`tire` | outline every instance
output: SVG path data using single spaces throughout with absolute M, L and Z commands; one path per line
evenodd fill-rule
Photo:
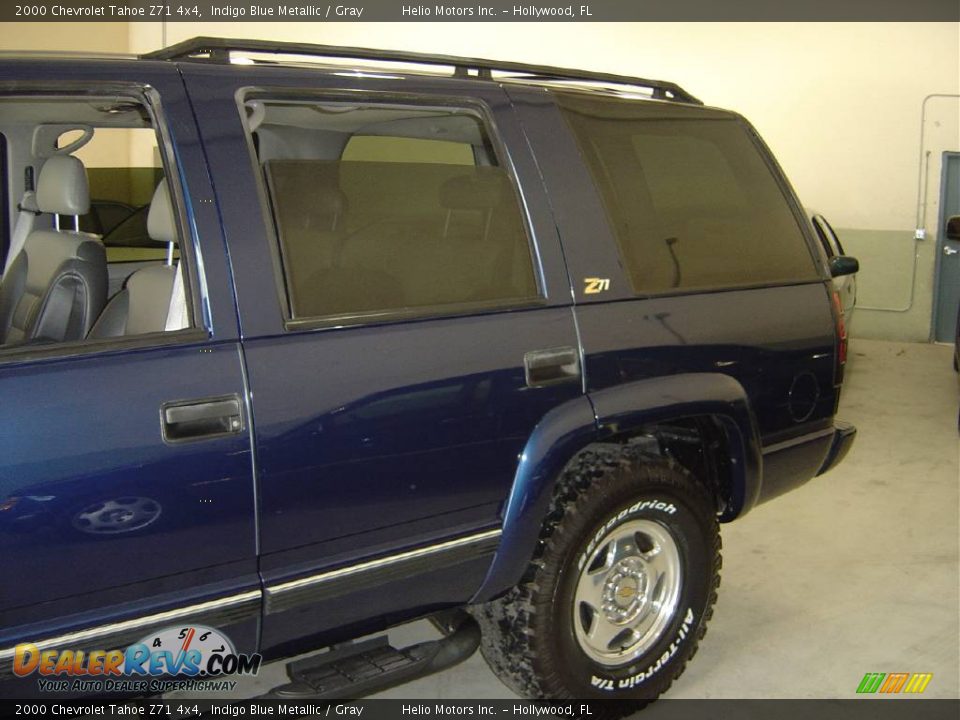
M 640 452 L 631 446 L 606 446 L 580 454 L 560 478 L 535 556 L 522 583 L 501 598 L 474 609 L 483 633 L 481 651 L 493 671 L 511 690 L 524 697 L 543 699 L 604 699 L 625 701 L 617 715 L 635 710 L 666 691 L 694 655 L 712 614 L 720 579 L 720 537 L 713 500 L 707 489 L 673 460 Z

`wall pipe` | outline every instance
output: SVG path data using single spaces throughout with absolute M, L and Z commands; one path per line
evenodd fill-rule
M 959 94 L 948 94 L 934 93 L 926 96 L 922 102 L 918 176 L 916 228 L 913 240 L 913 257 L 910 293 L 907 305 L 901 308 L 874 306 L 856 305 L 857 309 L 870 311 L 900 313 L 905 313 L 910 311 L 914 305 L 919 252 L 919 245 L 922 236 L 925 236 L 925 223 L 926 207 L 928 199 L 928 191 L 930 150 L 924 151 L 926 110 L 928 101 L 935 98 L 959 98 Z

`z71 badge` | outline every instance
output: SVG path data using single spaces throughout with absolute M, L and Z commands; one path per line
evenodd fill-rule
M 584 278 L 585 286 L 584 294 L 597 294 L 601 292 L 609 290 L 610 286 L 610 278 Z

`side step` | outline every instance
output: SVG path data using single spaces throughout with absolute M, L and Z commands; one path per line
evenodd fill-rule
M 422 643 L 400 649 L 391 647 L 386 636 L 352 644 L 287 664 L 287 674 L 292 682 L 277 687 L 260 697 L 280 699 L 357 699 L 447 669 L 469 658 L 478 648 L 480 641 L 480 631 L 475 621 L 467 616 L 463 618 L 452 633 L 441 639 Z

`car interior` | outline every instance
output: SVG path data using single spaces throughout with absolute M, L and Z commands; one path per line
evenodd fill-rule
M 0 97 L 0 133 L 4 219 L 0 234 L 5 268 L 0 283 L 0 342 L 5 346 L 104 339 L 182 329 L 190 326 L 186 292 L 179 261 L 179 232 L 149 110 L 137 101 L 121 98 L 35 96 Z

